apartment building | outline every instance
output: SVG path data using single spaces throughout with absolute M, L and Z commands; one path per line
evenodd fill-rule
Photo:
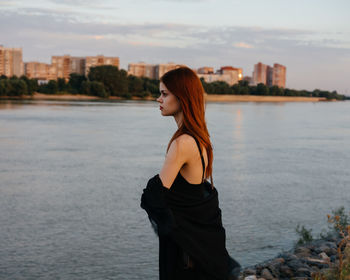
M 90 68 L 93 67 L 105 65 L 111 65 L 115 66 L 119 68 L 119 57 L 106 57 L 102 55 L 97 55 L 99 56 L 88 56 L 86 57 L 85 66 L 85 75 L 88 75 Z
M 0 75 L 5 75 L 8 77 L 14 76 L 14 75 L 19 77 L 20 76 L 24 74 L 24 66 L 22 56 L 22 48 L 6 48 L 2 45 L 0 45 Z
M 286 67 L 282 65 L 276 63 L 271 67 L 260 62 L 256 64 L 255 63 L 253 72 L 252 83 L 254 85 L 258 85 L 256 84 L 262 83 L 268 86 L 272 86 L 275 85 L 284 88 L 286 83 Z

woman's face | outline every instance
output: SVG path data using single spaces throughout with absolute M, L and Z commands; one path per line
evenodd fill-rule
M 161 113 L 164 116 L 173 116 L 180 112 L 181 111 L 181 107 L 180 102 L 176 96 L 169 91 L 166 87 L 163 82 L 160 82 L 160 95 L 157 99 L 157 102 L 159 102 Z

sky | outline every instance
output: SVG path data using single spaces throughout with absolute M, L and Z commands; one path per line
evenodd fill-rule
M 223 66 L 242 67 L 244 76 L 251 76 L 255 64 L 259 62 L 269 65 L 277 63 L 287 66 L 287 78 L 286 87 L 296 89 L 322 89 L 350 95 L 350 0 L 246 0 L 242 1 L 230 0 L 105 0 L 96 1 L 86 0 L 18 0 L 4 1 L 0 0 L 0 45 L 7 47 L 23 47 L 23 62 L 36 61 L 50 63 L 52 55 L 93 56 L 91 55 L 119 56 L 121 68 L 127 69 L 129 63 L 144 62 L 153 64 L 173 62 L 195 68 L 210 66 L 216 70 Z

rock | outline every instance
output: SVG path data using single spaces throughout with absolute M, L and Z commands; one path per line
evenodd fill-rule
M 321 245 L 320 247 L 315 248 L 314 252 L 315 251 L 318 255 L 319 254 L 323 252 L 326 252 L 327 251 L 328 253 L 331 248 L 329 248 L 329 247 L 325 245 Z
M 282 265 L 280 268 L 280 276 L 284 278 L 290 278 L 294 276 L 293 270 L 288 266 L 286 265 Z
M 312 258 L 307 258 L 307 260 L 306 260 L 308 265 L 312 266 L 316 266 L 321 269 L 324 268 L 330 267 L 329 266 L 328 264 L 325 260 Z
M 296 273 L 296 276 L 301 277 L 311 277 L 311 271 L 309 269 L 305 268 L 301 267 L 303 268 L 299 268 Z
M 329 256 L 324 252 L 321 252 L 319 255 L 324 261 L 329 262 L 330 260 Z
M 273 276 L 279 278 L 280 274 L 280 268 L 281 264 L 279 263 L 275 263 L 271 262 L 268 266 L 267 264 L 267 267 Z
M 307 261 L 313 262 L 320 263 L 324 264 L 327 263 L 324 259 L 308 258 L 307 258 Z
M 270 271 L 266 268 L 264 268 L 261 273 L 261 277 L 266 279 L 267 280 L 272 280 L 274 278 Z
M 328 256 L 337 255 L 337 249 L 333 248 L 329 248 L 325 251 L 324 251 Z
M 297 259 L 297 256 L 291 253 L 281 253 L 283 254 L 279 254 L 278 257 L 278 258 L 282 258 L 286 261 L 290 261 L 294 259 Z
M 267 280 L 264 278 L 259 278 L 256 280 Z
M 256 275 L 256 270 L 252 268 L 247 268 L 243 271 L 243 275 L 246 276 L 252 275 Z
M 257 277 L 255 275 L 252 275 L 245 277 L 244 280 L 257 280 Z
M 296 252 L 294 252 L 297 257 L 309 257 L 311 254 L 311 250 L 309 248 L 303 247 L 299 247 L 294 251 Z
M 337 247 L 336 242 L 329 242 L 329 241 L 324 244 L 330 248 L 335 249 L 337 249 Z
M 287 263 L 287 264 L 293 271 L 297 271 L 298 268 L 303 267 L 303 263 L 298 259 L 294 259 L 296 260 L 292 260 Z

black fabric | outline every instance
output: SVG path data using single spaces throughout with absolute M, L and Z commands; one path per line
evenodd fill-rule
M 240 264 L 230 257 L 225 247 L 226 238 L 221 216 L 221 209 L 219 208 L 218 195 L 216 188 L 212 188 L 210 183 L 206 181 L 200 186 L 205 189 L 207 196 L 197 195 L 200 193 L 193 189 L 186 192 L 172 187 L 169 189 L 163 186 L 158 174 L 149 180 L 146 187 L 143 191 L 141 198 L 141 206 L 147 213 L 155 232 L 159 238 L 159 270 L 160 280 L 181 279 L 221 280 L 234 279 L 239 271 Z M 186 277 L 180 274 L 185 272 L 180 269 L 182 264 L 180 260 L 183 256 L 182 251 L 186 252 L 194 262 L 194 268 L 186 271 L 194 275 Z
M 199 142 L 196 137 L 193 137 L 195 140 L 200 153 L 201 160 L 202 164 L 203 171 L 202 178 L 201 182 L 203 182 L 205 169 L 205 164 L 204 159 L 203 157 L 201 148 Z

